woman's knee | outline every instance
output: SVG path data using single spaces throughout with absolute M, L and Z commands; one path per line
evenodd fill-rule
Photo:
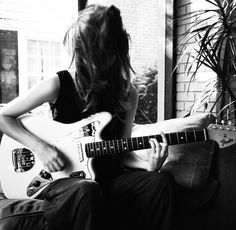
M 96 196 L 101 196 L 102 192 L 101 188 L 99 184 L 93 181 L 85 180 L 77 184 L 77 190 L 81 193 L 79 194 L 91 196 L 93 197 L 95 196 L 98 197 Z
M 168 174 L 164 173 L 156 173 L 156 175 L 153 175 L 153 179 L 151 183 L 152 183 L 152 188 L 154 193 L 163 193 L 167 195 L 167 194 L 171 195 L 172 194 L 173 186 L 173 181 L 171 177 Z

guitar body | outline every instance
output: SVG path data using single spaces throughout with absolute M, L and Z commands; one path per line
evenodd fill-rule
M 47 172 L 37 154 L 33 152 L 25 146 L 5 135 L 3 135 L 0 147 L 0 179 L 4 194 L 9 198 L 35 198 L 48 184 L 57 179 L 73 176 L 89 179 L 95 179 L 101 171 L 96 170 L 97 166 L 95 161 L 93 161 L 94 157 L 117 154 L 150 148 L 151 147 L 149 142 L 150 138 L 155 138 L 160 142 L 163 140 L 160 134 L 154 135 L 128 138 L 123 138 L 115 140 L 101 140 L 101 134 L 103 130 L 108 124 L 112 118 L 111 114 L 107 112 L 100 112 L 72 124 L 64 124 L 52 120 L 30 115 L 22 116 L 19 120 L 23 127 L 27 130 L 49 143 L 55 146 L 63 158 L 66 166 L 62 171 L 56 172 Z M 181 144 L 209 140 L 215 140 L 221 149 L 236 143 L 236 127 L 211 124 L 207 129 L 186 131 L 170 133 L 165 133 L 169 145 Z M 103 166 L 98 166 L 104 170 Z M 126 164 L 125 159 L 122 163 Z
M 102 112 L 93 115 L 87 118 L 71 124 L 64 124 L 51 120 L 32 115 L 26 115 L 18 119 L 25 128 L 47 142 L 55 146 L 64 158 L 66 165 L 63 171 L 55 172 L 47 172 L 44 167 L 38 156 L 29 149 L 6 135 L 3 135 L 0 148 L 0 178 L 2 187 L 5 195 L 9 198 L 34 198 L 50 183 L 56 179 L 67 177 L 71 175 L 71 173 L 79 177 L 90 179 L 95 179 L 95 173 L 92 164 L 92 158 L 87 158 L 85 151 L 85 144 L 90 142 L 99 141 L 101 133 L 104 128 L 110 121 L 112 117 L 108 112 Z

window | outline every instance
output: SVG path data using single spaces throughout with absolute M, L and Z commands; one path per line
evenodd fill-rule
M 1 14 L 0 21 L 0 103 L 7 103 L 19 95 L 22 94 L 40 80 L 52 75 L 62 68 L 67 68 L 69 64 L 68 57 L 62 45 L 63 37 L 66 30 L 77 15 L 77 0 L 23 0 L 19 1 L 11 0 L 2 0 L 0 3 Z
M 36 83 L 41 80 L 50 76 L 60 69 L 61 63 L 61 57 L 60 44 L 61 43 L 52 41 L 32 40 L 28 40 L 27 43 L 27 62 L 28 84 L 28 88 L 30 88 Z

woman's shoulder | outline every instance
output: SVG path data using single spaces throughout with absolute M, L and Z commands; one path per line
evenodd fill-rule
M 64 79 L 71 79 L 69 78 L 75 79 L 75 70 L 68 69 L 70 70 L 61 70 L 57 72 L 57 77 L 58 75 L 59 79 L 63 78 Z
M 130 91 L 129 96 L 131 101 L 137 101 L 138 99 L 138 92 L 135 86 L 131 83 L 130 86 Z

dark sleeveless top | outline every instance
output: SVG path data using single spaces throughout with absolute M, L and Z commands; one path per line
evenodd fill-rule
M 68 124 L 76 122 L 91 115 L 87 112 L 83 112 L 84 107 L 84 103 L 77 92 L 75 86 L 73 79 L 69 72 L 65 70 L 57 72 L 60 83 L 60 89 L 58 97 L 55 103 L 50 105 L 52 110 L 52 115 L 54 120 L 59 122 Z M 115 116 L 114 115 L 112 120 L 106 127 L 103 131 L 102 135 L 102 139 L 117 139 L 122 137 L 122 132 L 124 125 L 122 121 Z M 107 174 L 107 171 L 109 171 L 109 175 L 112 176 L 119 166 L 117 165 L 117 161 L 116 157 L 105 156 L 107 157 L 102 157 L 102 162 L 100 159 L 101 157 L 95 160 L 94 160 L 99 168 L 106 169 L 103 173 L 101 171 L 100 174 Z
M 72 123 L 81 120 L 81 119 L 86 117 L 86 114 L 83 114 L 84 103 L 83 102 L 80 98 L 76 90 L 74 82 L 69 72 L 65 70 L 57 73 L 59 78 L 60 84 L 60 89 L 58 97 L 56 102 L 53 104 L 51 106 L 54 121 L 58 121 L 64 123 Z
M 69 124 L 80 120 L 87 117 L 92 114 L 88 112 L 83 112 L 84 108 L 84 102 L 79 96 L 76 90 L 74 82 L 71 75 L 67 70 L 63 70 L 58 72 L 57 73 L 60 83 L 60 89 L 58 97 L 55 103 L 50 105 L 52 112 L 53 120 L 63 123 Z M 113 118 L 109 125 L 106 128 L 107 135 L 103 138 L 107 139 L 122 138 L 122 128 L 124 124 L 122 121 L 123 115 L 121 114 L 119 115 L 120 119 L 111 112 L 109 108 L 106 110 L 100 110 L 102 111 L 106 111 L 110 112 L 113 116 Z

